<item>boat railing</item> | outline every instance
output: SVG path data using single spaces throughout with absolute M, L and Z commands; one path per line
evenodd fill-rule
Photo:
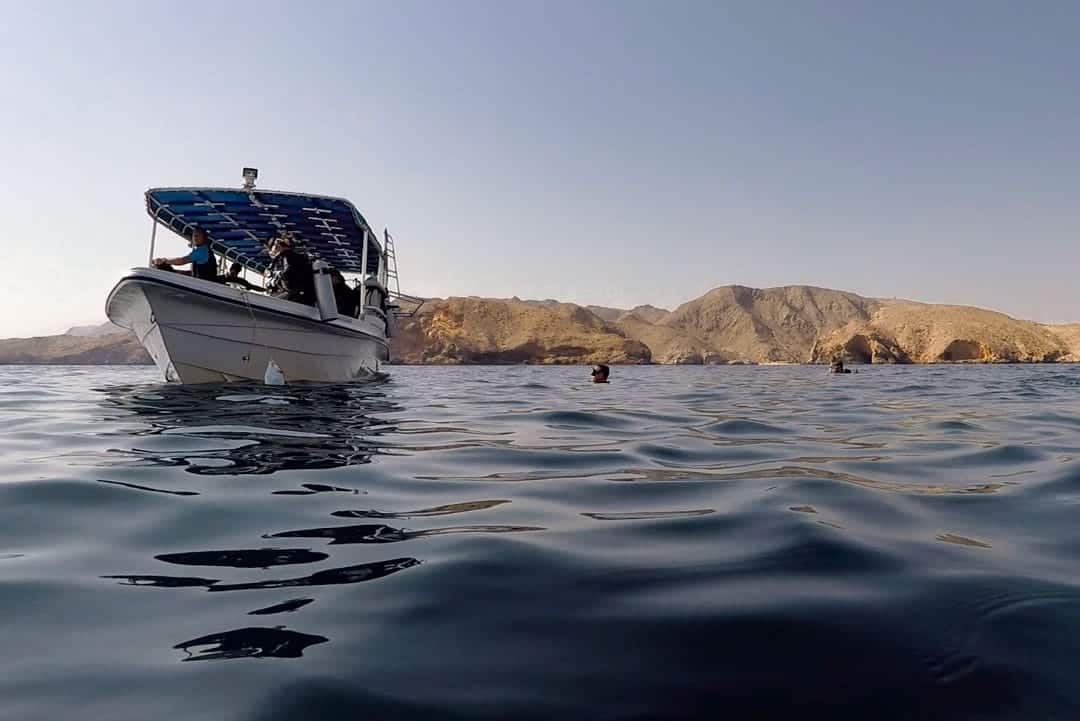
M 369 313 L 373 314 L 377 316 L 384 321 L 388 320 L 387 319 L 387 315 L 382 309 L 377 306 L 365 305 L 363 310 L 365 314 Z
M 398 292 L 391 291 L 388 296 L 388 307 L 392 309 L 393 315 L 398 318 L 412 318 L 427 301 L 423 298 Z

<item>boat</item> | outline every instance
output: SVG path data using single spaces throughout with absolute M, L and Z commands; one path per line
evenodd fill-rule
M 399 318 L 414 314 L 422 300 L 400 293 L 392 236 L 384 229 L 382 243 L 354 204 L 343 198 L 255 188 L 257 169 L 245 168 L 242 188 L 187 187 L 151 188 L 145 192 L 145 204 L 152 221 L 148 266 L 131 268 L 116 284 L 106 300 L 106 314 L 112 322 L 133 332 L 167 381 L 188 384 L 244 381 L 344 383 L 386 377 L 380 368 L 389 358 L 389 338 L 395 333 Z M 225 281 L 224 271 L 213 281 L 152 265 L 159 226 L 191 242 L 196 228 L 205 230 L 221 269 L 239 262 L 243 278 L 260 277 L 263 282 L 238 287 Z M 284 236 L 312 261 L 316 302 L 311 305 L 251 289 L 267 287 L 273 280 L 269 244 Z M 356 301 L 346 311 L 336 302 L 331 278 L 335 270 L 345 280 Z

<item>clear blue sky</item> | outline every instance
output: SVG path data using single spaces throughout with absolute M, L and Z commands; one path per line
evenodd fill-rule
M 649 303 L 672 307 L 723 283 L 765 286 L 805 283 L 874 295 L 979 305 L 1046 322 L 1080 320 L 1080 2 L 860 2 L 828 1 L 666 2 L 320 2 L 305 10 L 298 2 L 0 2 L 0 215 L 3 219 L 0 337 L 57 332 L 72 324 L 102 321 L 105 295 L 124 268 L 145 263 L 149 227 L 141 192 L 157 185 L 238 185 L 244 164 L 261 168 L 260 186 L 347 196 L 371 221 L 396 233 L 403 284 L 416 294 L 542 297 L 615 306 Z M 181 251 L 175 238 L 162 250 Z

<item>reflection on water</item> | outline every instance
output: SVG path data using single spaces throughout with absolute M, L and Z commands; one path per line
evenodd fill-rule
M 186 577 L 155 575 L 103 575 L 103 579 L 117 579 L 121 584 L 137 586 L 149 586 L 165 588 L 209 587 L 219 582 L 219 579 L 209 579 L 198 577 Z
M 138 484 L 112 480 L 97 479 L 97 482 L 107 484 L 117 485 L 133 489 L 179 496 L 191 496 L 200 495 L 196 491 L 171 490 L 152 487 Z
M 177 467 L 198 475 L 272 474 L 280 471 L 329 469 L 368 463 L 372 454 L 380 451 L 374 440 L 380 435 L 395 429 L 377 418 L 376 413 L 398 410 L 376 386 L 352 387 L 313 385 L 276 389 L 274 394 L 236 394 L 220 386 L 210 387 L 165 385 L 160 387 L 124 386 L 102 388 L 104 406 L 112 412 L 104 420 L 127 423 L 134 419 L 142 423 L 128 434 L 136 438 L 180 433 L 187 438 L 204 438 L 210 441 L 225 441 L 229 445 L 176 455 L 141 448 L 115 449 L 115 453 L 129 456 L 120 464 Z
M 446 504 L 429 508 L 396 512 L 383 512 L 375 510 L 348 510 L 334 511 L 331 515 L 339 517 L 351 517 L 395 519 L 402 519 L 448 515 L 490 509 L 509 502 L 508 500 L 480 500 L 466 502 Z
M 171 467 L 202 476 L 230 477 L 331 469 L 370 463 L 372 454 L 383 452 L 376 439 L 395 428 L 375 415 L 398 409 L 378 386 L 340 387 L 314 385 L 275 389 L 274 393 L 236 393 L 234 388 L 167 386 L 111 386 L 100 389 L 108 420 L 126 425 L 135 420 L 139 426 L 126 432 L 137 444 L 131 449 L 109 449 L 110 454 L 124 458 L 105 460 L 104 467 L 149 468 Z M 127 585 L 178 588 L 202 587 L 210 591 L 247 591 L 354 584 L 379 579 L 420 564 L 417 558 L 397 558 L 319 570 L 299 577 L 233 582 L 207 578 L 160 575 L 102 575 Z M 241 628 L 198 638 L 175 645 L 189 654 L 184 661 L 274 657 L 300 658 L 307 647 L 329 641 L 327 637 L 274 628 Z M 328 560 L 329 554 L 304 548 L 262 548 L 188 551 L 156 554 L 155 560 L 169 564 L 265 570 L 275 566 L 313 564 Z M 302 482 L 295 488 L 269 490 L 274 496 L 307 496 L 319 494 L 360 494 L 360 489 L 316 482 Z M 139 447 L 139 438 L 156 437 L 207 441 L 192 448 L 175 449 Z M 296 612 L 315 599 L 296 599 L 249 611 L 248 616 Z M 180 496 L 200 495 L 197 491 L 177 491 L 117 480 L 98 480 L 103 483 Z M 411 532 L 394 529 L 399 538 L 382 537 L 376 541 L 396 540 L 463 530 L 439 529 Z M 361 543 L 345 527 L 336 543 Z M 303 531 L 262 535 L 266 538 L 307 537 Z M 453 504 L 442 512 L 453 513 Z
M 1080 493 L 1080 367 L 879 368 L 838 378 L 815 368 L 617 368 L 610 385 L 594 386 L 580 368 L 397 368 L 388 383 L 360 386 L 164 386 L 137 369 L 0 369 L 0 604 L 9 666 L 0 677 L 0 717 L 144 719 L 158 716 L 236 719 L 319 718 L 620 719 L 793 718 L 1080 718 L 1074 659 L 1080 656 L 1080 547 L 1074 528 Z
M 307 598 L 301 598 L 299 599 L 294 599 L 248 612 L 248 615 L 271 615 L 281 613 L 287 613 L 295 611 L 313 602 L 315 599 Z
M 178 644 L 174 648 L 182 650 L 188 654 L 182 661 L 217 660 L 221 659 L 278 657 L 279 658 L 300 658 L 307 647 L 327 642 L 328 638 L 277 628 L 264 628 L 252 627 L 238 629 L 205 636 Z
M 276 495 L 310 495 L 318 493 L 351 493 L 356 494 L 361 492 L 356 489 L 351 489 L 332 486 L 322 484 L 306 483 L 301 483 L 299 489 L 276 490 L 271 492 Z
M 420 561 L 414 558 L 396 558 L 389 560 L 319 571 L 304 577 L 279 580 L 269 580 L 253 582 L 213 585 L 207 589 L 211 591 L 232 591 L 313 586 L 321 586 L 357 583 L 379 579 L 420 564 Z
M 421 562 L 414 558 L 398 558 L 390 560 L 323 570 L 304 577 L 243 583 L 224 584 L 218 579 L 153 575 L 106 575 L 101 578 L 118 579 L 126 585 L 141 586 L 154 586 L 166 588 L 195 587 L 204 587 L 211 591 L 228 591 L 285 588 L 291 587 L 332 585 L 356 583 L 378 579 L 419 564 Z
M 382 543 L 396 542 L 432 536 L 460 533 L 511 533 L 531 531 L 543 531 L 542 527 L 528 526 L 489 525 L 477 525 L 426 529 L 418 531 L 410 531 L 379 524 L 365 524 L 361 525 L 341 526 L 286 531 L 267 535 L 266 538 L 329 538 L 331 544 Z
M 271 566 L 293 564 L 314 563 L 328 558 L 328 554 L 315 552 L 305 549 L 278 549 L 269 548 L 263 549 L 212 551 L 160 554 L 154 557 L 163 562 L 182 565 L 205 566 L 227 566 L 239 568 L 267 568 Z

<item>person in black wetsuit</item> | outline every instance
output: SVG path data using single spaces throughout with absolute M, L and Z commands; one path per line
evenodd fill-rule
M 313 271 L 310 259 L 303 253 L 293 248 L 292 240 L 287 236 L 281 236 L 273 240 L 270 247 L 272 280 L 268 289 L 273 296 L 308 305 L 315 305 L 316 301 Z
M 610 371 L 609 366 L 602 364 L 597 364 L 594 368 L 591 373 L 593 383 L 608 383 L 608 378 Z
M 330 275 L 338 312 L 343 315 L 350 317 L 356 317 L 358 313 L 358 309 L 356 303 L 356 297 L 352 289 L 349 287 L 345 278 L 336 268 L 330 268 Z
M 218 281 L 216 257 L 210 248 L 210 240 L 205 228 L 194 228 L 191 239 L 192 250 L 188 255 L 175 258 L 157 258 L 152 261 L 156 269 L 188 274 L 196 278 L 213 281 Z M 178 271 L 172 266 L 191 263 L 192 267 L 191 271 Z
M 247 290 L 264 291 L 262 287 L 252 283 L 240 275 L 243 268 L 242 264 L 238 262 L 233 262 L 230 268 L 227 276 L 223 279 L 226 283 L 239 286 Z
M 840 358 L 834 358 L 831 363 L 830 368 L 830 373 L 845 374 L 849 374 L 853 372 L 849 369 L 845 369 L 843 362 Z

